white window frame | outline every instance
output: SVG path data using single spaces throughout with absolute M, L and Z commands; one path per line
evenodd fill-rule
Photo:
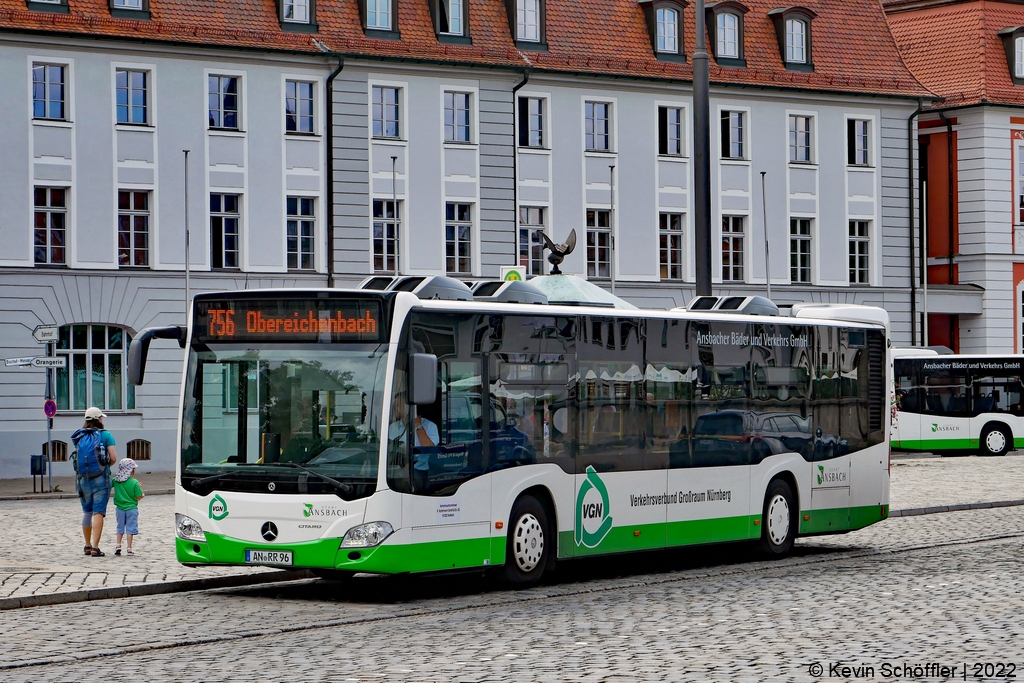
M 474 256 L 476 239 L 475 240 L 476 206 L 472 201 L 445 201 L 445 270 L 447 274 L 461 276 L 472 275 L 474 271 L 475 260 Z M 466 243 L 469 251 L 467 269 L 459 269 L 458 264 L 462 257 L 459 256 L 458 249 L 460 243 Z M 468 207 L 469 218 L 464 220 L 459 217 L 458 207 Z M 458 233 L 459 228 L 468 228 L 469 240 L 460 240 Z M 453 219 L 449 219 L 447 215 L 449 206 L 455 206 L 455 214 Z M 454 256 L 448 256 L 448 249 L 450 245 L 456 247 Z M 455 231 L 454 237 L 450 240 L 447 233 L 451 226 Z M 456 269 L 448 268 L 450 259 L 454 259 Z
M 722 282 L 727 283 L 733 282 L 740 283 L 746 282 L 750 275 L 749 263 L 746 257 L 746 248 L 749 242 L 746 238 L 746 231 L 749 224 L 749 216 L 742 214 L 723 214 L 721 224 L 721 243 L 723 248 L 727 234 L 730 240 L 729 254 L 739 253 L 741 260 L 739 266 L 741 278 L 733 279 L 730 271 L 730 277 L 726 279 L 726 267 L 733 269 L 737 267 L 734 263 L 726 266 L 724 257 L 725 251 L 720 247 L 720 258 Z M 740 219 L 741 230 L 737 232 L 732 231 L 734 219 Z M 740 240 L 740 248 L 738 252 L 734 251 L 732 242 L 737 236 Z M 724 231 L 726 218 L 730 220 L 730 231 Z
M 405 101 L 406 85 L 402 84 L 381 82 L 370 82 L 369 87 L 370 99 L 369 103 L 370 125 L 370 135 L 373 140 L 404 140 L 404 113 L 407 109 Z M 388 121 L 383 107 L 388 106 L 383 103 L 383 93 L 384 89 L 397 90 L 396 99 L 397 114 L 396 121 L 396 136 L 385 135 L 385 128 Z M 377 105 L 374 99 L 374 91 L 378 88 L 382 88 L 382 100 L 381 104 L 383 117 L 381 121 L 381 135 L 375 134 L 374 128 L 377 120 L 374 110 Z
M 466 7 L 469 0 L 437 0 L 439 10 L 443 7 L 447 14 L 448 22 L 448 31 L 443 30 L 439 24 L 438 31 L 443 35 L 463 36 L 466 32 Z M 452 11 L 452 7 L 459 7 L 456 18 L 459 22 L 458 28 L 454 28 L 453 14 L 457 14 Z
M 677 8 L 670 7 L 659 7 L 655 9 L 656 25 L 656 38 L 657 52 L 661 53 L 678 54 L 680 33 L 679 28 L 679 20 L 680 14 Z
M 664 156 L 676 158 L 684 158 L 687 154 L 687 142 L 686 138 L 687 130 L 687 112 L 686 108 L 683 104 L 658 102 L 657 105 L 659 121 L 659 138 L 661 133 L 660 128 L 660 110 L 666 110 L 666 147 L 667 151 L 663 154 L 660 153 L 660 138 L 659 141 L 659 156 Z M 673 151 L 672 146 L 673 138 L 670 131 L 673 125 L 678 126 L 678 136 L 675 140 L 677 143 L 678 151 Z M 669 111 L 677 111 L 679 115 L 679 123 L 673 124 L 668 119 Z
M 317 116 L 318 98 L 318 81 L 312 78 L 295 77 L 285 76 L 284 81 L 283 105 L 284 109 L 284 127 L 286 135 L 313 135 L 318 134 L 319 117 Z M 299 98 L 298 85 L 310 85 L 310 130 L 306 131 L 301 129 L 300 122 L 303 117 L 298 108 L 300 102 L 305 101 L 305 98 Z M 296 84 L 296 95 L 295 99 L 296 109 L 295 115 L 296 121 L 296 130 L 288 130 L 288 102 L 289 98 L 288 91 L 289 84 Z
M 814 164 L 816 159 L 815 155 L 816 135 L 815 116 L 811 113 L 787 111 L 788 131 L 789 162 L 796 164 Z M 800 130 L 800 121 L 805 122 L 805 130 Z M 806 151 L 805 158 L 801 158 L 801 150 Z
M 67 123 L 72 121 L 71 112 L 71 93 L 73 89 L 71 79 L 72 72 L 69 63 L 58 59 L 43 58 L 29 59 L 29 119 L 40 122 Z M 60 101 L 62 106 L 62 115 L 58 117 L 49 117 L 50 104 L 53 100 L 49 100 L 48 71 L 49 67 L 58 67 L 62 69 L 62 97 Z M 44 115 L 40 117 L 35 116 L 35 67 L 44 67 L 44 91 L 43 95 Z
M 659 241 L 659 279 L 666 281 L 683 281 L 685 276 L 686 254 L 686 213 L 680 210 L 661 210 L 658 217 Z M 678 229 L 672 229 L 672 216 L 678 217 Z M 677 270 L 678 277 L 671 276 L 673 269 Z M 673 259 L 673 252 L 678 252 L 678 259 Z M 673 241 L 679 242 L 677 246 L 672 245 Z M 663 257 L 668 256 L 668 261 Z
M 1024 36 L 1019 36 L 1014 39 L 1015 47 L 1014 53 L 1015 55 L 1015 74 L 1016 78 L 1024 79 Z
M 719 126 L 723 126 L 722 114 L 729 113 L 729 155 L 721 155 L 722 160 L 739 161 L 748 159 L 750 146 L 749 124 L 750 112 L 749 108 L 742 108 L 723 106 L 719 110 Z M 733 135 L 735 127 L 733 115 L 739 115 L 739 130 L 740 134 L 739 147 L 740 154 L 737 156 L 731 155 L 737 143 Z M 720 127 L 719 134 L 719 142 L 722 131 Z M 718 149 L 721 154 L 721 144 Z
M 315 195 L 306 195 L 290 193 L 285 196 L 285 266 L 288 271 L 311 272 L 316 271 L 318 265 L 319 219 L 319 197 Z M 311 247 L 309 252 L 310 264 L 307 268 L 302 266 L 302 259 L 304 255 L 302 230 L 304 222 L 310 224 L 312 229 L 312 235 L 307 238 Z M 288 244 L 290 237 L 289 232 L 293 221 L 296 225 L 296 249 L 293 251 Z M 309 200 L 312 204 L 312 214 L 302 214 L 302 202 Z M 288 203 L 292 200 L 296 200 L 296 213 L 289 212 Z M 296 264 L 293 268 L 288 261 L 294 252 Z
M 615 133 L 615 102 L 607 99 L 584 97 L 583 108 L 583 123 L 584 151 L 595 153 L 612 153 L 616 150 Z M 606 118 L 598 119 L 596 108 L 593 117 L 587 115 L 587 105 L 598 105 L 606 107 Z M 588 144 L 588 136 L 593 136 L 593 142 L 596 144 L 599 135 L 607 138 L 607 146 L 603 148 Z M 605 121 L 605 133 L 597 133 L 597 123 L 601 120 Z M 590 120 L 594 122 L 594 130 L 591 134 L 587 132 L 587 124 Z
M 715 58 L 741 59 L 741 49 L 740 45 L 742 32 L 741 27 L 742 18 L 736 12 L 724 11 L 716 14 L 716 47 Z M 727 18 L 731 18 L 734 23 L 729 27 Z M 730 31 L 732 32 L 730 49 Z
M 311 24 L 311 0 L 282 0 L 282 21 L 288 23 Z M 289 16 L 289 10 L 291 10 L 291 16 Z
M 852 285 L 870 285 L 872 272 L 871 261 L 871 240 L 873 221 L 868 219 L 850 218 L 848 222 L 848 282 Z M 861 269 L 860 262 L 862 256 L 866 261 L 866 266 Z M 862 236 L 858 231 L 862 225 L 867 228 Z M 859 274 L 856 280 L 853 276 L 855 272 L 859 273 L 863 270 L 863 280 Z M 851 234 L 856 223 L 857 234 Z
M 210 239 L 210 269 L 216 271 L 238 271 L 243 270 L 246 262 L 243 246 L 245 242 L 244 234 L 244 218 L 245 198 L 243 192 L 236 190 L 214 189 L 207 193 L 208 220 Z M 225 246 L 224 241 L 223 219 L 235 218 L 237 222 L 237 247 L 236 251 L 237 265 L 231 266 L 224 265 L 228 251 Z M 221 266 L 214 266 L 213 231 L 213 220 L 216 216 L 222 219 L 221 238 L 218 247 L 221 251 Z M 237 212 L 227 212 L 223 206 L 223 196 L 235 196 L 237 200 Z M 210 195 L 220 195 L 222 200 L 221 210 L 215 212 L 210 209 Z
M 471 144 L 475 142 L 475 92 L 456 88 L 444 88 L 442 92 L 442 124 L 445 144 Z M 457 117 L 461 111 L 465 111 L 465 124 L 460 124 Z M 458 99 L 465 97 L 465 108 L 460 108 Z M 460 128 L 464 128 L 465 139 L 460 138 Z M 452 124 L 448 123 L 448 112 L 452 112 Z M 448 106 L 449 95 L 452 97 L 452 107 Z
M 531 94 L 519 93 L 517 97 L 516 115 L 517 119 L 516 126 L 516 137 L 517 147 L 525 149 L 549 149 L 549 121 L 550 99 L 548 95 L 535 93 Z M 532 141 L 532 122 L 535 117 L 530 111 L 530 102 L 539 102 L 540 112 L 539 144 L 535 145 L 531 144 L 522 145 L 519 132 L 520 121 L 518 117 L 521 116 L 518 101 L 527 100 L 527 119 L 525 124 L 527 129 L 527 142 Z
M 543 0 L 516 0 L 516 41 L 533 42 L 538 43 L 542 41 L 541 28 L 543 5 Z
M 584 211 L 586 238 L 586 266 L 588 279 L 610 279 L 613 273 L 614 245 L 613 217 L 610 208 L 604 207 L 587 207 Z M 599 217 L 602 213 L 608 215 L 608 226 L 601 226 Z M 587 224 L 587 214 L 594 211 L 594 226 Z M 607 264 L 608 274 L 600 274 L 602 264 Z M 599 242 L 602 235 L 607 236 L 607 244 L 602 246 Z M 607 261 L 602 260 L 600 256 L 602 251 L 607 251 Z M 592 261 L 589 251 L 593 248 L 595 257 Z M 595 235 L 595 241 L 592 246 L 590 240 L 591 235 Z
M 62 373 L 67 381 L 67 406 L 58 408 L 61 412 L 80 413 L 85 410 L 82 405 L 99 407 L 103 410 L 114 413 L 129 413 L 135 411 L 137 406 L 134 388 L 127 380 L 127 371 L 128 349 L 133 336 L 128 328 L 112 323 L 70 323 L 61 327 L 68 327 L 67 348 L 55 348 L 54 355 L 67 357 L 66 366 L 54 373 L 54 380 L 60 384 Z M 76 355 L 84 355 L 86 360 L 86 392 L 85 401 L 75 406 L 74 371 L 74 359 Z M 110 356 L 120 356 L 121 388 L 120 386 L 121 408 L 109 408 L 111 368 Z M 109 328 L 121 329 L 121 349 L 94 349 L 92 327 L 104 327 L 105 344 L 109 346 Z M 93 357 L 103 355 L 104 384 L 102 401 L 97 401 L 93 393 Z M 86 329 L 86 348 L 72 348 L 73 340 L 73 330 L 76 325 L 84 325 Z M 58 342 L 54 347 L 59 347 L 62 342 Z
M 72 267 L 72 251 L 70 246 L 72 209 L 71 204 L 71 187 L 61 183 L 55 183 L 48 181 L 34 181 L 31 187 L 29 200 L 32 208 L 29 235 L 32 252 L 32 267 L 48 267 L 67 268 Z M 52 256 L 53 243 L 51 239 L 53 230 L 50 226 L 49 217 L 53 214 L 63 215 L 63 240 L 64 260 L 60 263 L 52 262 Z M 46 239 L 46 260 L 42 262 L 35 261 L 35 234 L 36 230 L 35 221 L 36 213 L 41 211 L 47 215 Z M 62 190 L 64 194 L 64 207 L 52 207 L 51 202 L 51 190 Z M 35 194 L 38 189 L 44 189 L 46 193 L 46 205 L 36 205 Z
M 151 269 L 153 265 L 153 232 L 152 227 L 153 205 L 153 191 L 149 189 L 141 189 L 133 187 L 118 187 L 116 190 L 118 203 L 116 211 L 117 215 L 117 259 L 119 268 L 132 269 Z M 138 250 L 135 244 L 136 230 L 136 218 L 145 218 L 146 248 L 146 263 L 141 265 L 135 263 L 135 257 Z M 130 205 L 128 209 L 120 209 L 120 192 L 128 192 L 131 199 L 136 194 L 142 194 L 146 195 L 147 208 L 143 210 Z M 129 218 L 129 244 L 127 248 L 129 262 L 124 264 L 120 262 L 121 251 L 120 240 L 122 215 Z
M 393 31 L 393 0 L 366 0 L 365 5 L 365 27 L 370 30 Z M 374 21 L 371 24 L 371 15 Z
M 786 62 L 794 64 L 805 64 L 809 63 L 808 46 L 809 24 L 806 20 L 797 17 L 785 18 L 785 38 Z M 799 26 L 799 36 L 796 30 Z M 796 55 L 799 50 L 799 56 Z M 797 42 L 799 38 L 799 45 Z
M 814 280 L 814 245 L 813 241 L 814 229 L 814 218 L 805 216 L 791 216 L 789 228 L 789 248 L 790 284 L 812 284 Z M 793 265 L 793 257 L 797 256 L 797 265 Z M 807 260 L 806 265 L 800 262 L 805 256 Z M 802 275 L 802 271 L 806 271 L 806 280 Z M 806 232 L 801 231 L 806 226 Z M 794 232 L 795 226 L 798 232 Z
M 852 115 L 846 117 L 847 127 L 849 126 L 849 121 L 854 121 L 854 163 L 849 165 L 849 150 L 847 150 L 847 159 L 848 165 L 861 168 L 868 167 L 873 167 L 874 153 L 873 147 L 875 122 L 873 117 L 864 117 Z M 864 132 L 863 137 L 858 129 L 858 124 L 864 124 Z M 863 147 L 858 146 L 861 137 L 865 138 Z M 846 143 L 849 144 L 849 138 Z
M 545 263 L 544 249 L 540 247 L 540 253 L 538 261 L 539 267 L 534 270 L 533 265 L 534 258 L 532 253 L 535 244 L 543 245 L 543 242 L 535 243 L 533 239 L 535 234 L 541 233 L 548 234 L 548 224 L 550 213 L 550 206 L 536 204 L 520 205 L 517 223 L 517 257 L 519 265 L 525 268 L 528 275 L 544 275 L 546 270 Z M 540 223 L 523 223 L 523 210 L 528 212 L 535 211 L 541 211 L 541 218 Z M 523 263 L 524 235 L 526 239 L 526 263 Z
M 244 132 L 245 90 L 245 76 L 241 73 L 210 69 L 205 72 L 206 112 L 207 129 L 215 131 L 233 131 Z M 224 126 L 224 111 L 223 92 L 219 84 L 219 101 L 220 125 L 215 126 L 210 124 L 210 111 L 209 95 L 210 79 L 215 77 L 220 78 L 235 78 L 237 82 L 235 97 L 237 101 L 235 112 L 237 126 L 232 127 Z
M 370 216 L 371 225 L 370 234 L 370 262 L 371 272 L 377 274 L 395 274 L 401 270 L 399 260 L 403 252 L 402 227 L 403 220 L 402 216 L 405 202 L 404 198 L 399 198 L 394 203 L 391 197 L 371 197 Z M 374 233 L 377 221 L 382 224 L 383 250 L 381 254 L 383 268 L 376 268 L 375 263 L 377 256 Z M 375 214 L 375 205 L 377 201 L 382 202 L 382 216 L 378 218 Z M 393 225 L 394 238 L 387 238 L 387 225 Z M 389 256 L 394 259 L 394 268 L 387 268 Z M 392 215 L 389 220 L 387 216 L 388 204 L 392 204 Z M 393 244 L 393 250 L 388 250 L 389 242 Z

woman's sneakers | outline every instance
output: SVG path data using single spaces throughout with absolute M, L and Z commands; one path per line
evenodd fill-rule
M 122 551 L 122 546 L 118 544 L 115 547 L 114 555 L 116 556 L 120 556 Z

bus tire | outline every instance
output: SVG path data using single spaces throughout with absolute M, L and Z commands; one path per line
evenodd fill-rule
M 797 528 L 797 511 L 792 491 L 788 483 L 782 479 L 775 479 L 770 482 L 765 495 L 762 520 L 761 552 L 771 559 L 778 559 L 786 556 L 792 550 Z
M 518 587 L 525 587 L 535 585 L 540 581 L 549 562 L 549 557 L 554 546 L 547 511 L 533 496 L 525 495 L 517 499 L 510 515 L 504 569 L 504 577 L 507 582 Z
M 987 456 L 1003 456 L 1013 447 L 1013 440 L 1008 428 L 1004 425 L 1000 424 L 989 424 L 983 429 L 979 440 L 979 445 L 980 455 Z

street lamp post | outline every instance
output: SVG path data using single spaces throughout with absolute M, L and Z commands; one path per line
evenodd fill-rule
M 693 60 L 694 140 L 694 174 L 695 194 L 694 201 L 695 223 L 694 237 L 695 243 L 696 292 L 699 297 L 711 295 L 711 236 L 710 140 L 709 67 L 709 59 L 705 42 L 705 0 L 696 0 L 696 45 Z

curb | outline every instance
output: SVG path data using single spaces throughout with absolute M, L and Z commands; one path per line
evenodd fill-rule
M 889 518 L 900 517 L 907 517 L 941 513 L 983 509 L 1020 506 L 1024 506 L 1024 500 L 1008 500 L 1006 501 L 999 501 L 927 507 L 923 508 L 915 508 L 890 511 L 888 516 Z
M 306 570 L 284 570 L 248 575 L 241 575 L 132 585 L 29 596 L 18 598 L 8 598 L 0 599 L 0 611 L 23 608 L 109 599 L 155 595 L 188 591 L 256 585 L 312 578 L 312 574 Z
M 42 500 L 67 499 L 75 499 L 79 498 L 78 493 L 66 492 L 61 493 L 25 494 L 14 496 L 0 496 L 0 502 L 9 501 Z M 157 495 L 166 495 L 175 493 L 173 488 L 171 489 L 158 489 L 150 491 L 146 491 L 146 496 Z

